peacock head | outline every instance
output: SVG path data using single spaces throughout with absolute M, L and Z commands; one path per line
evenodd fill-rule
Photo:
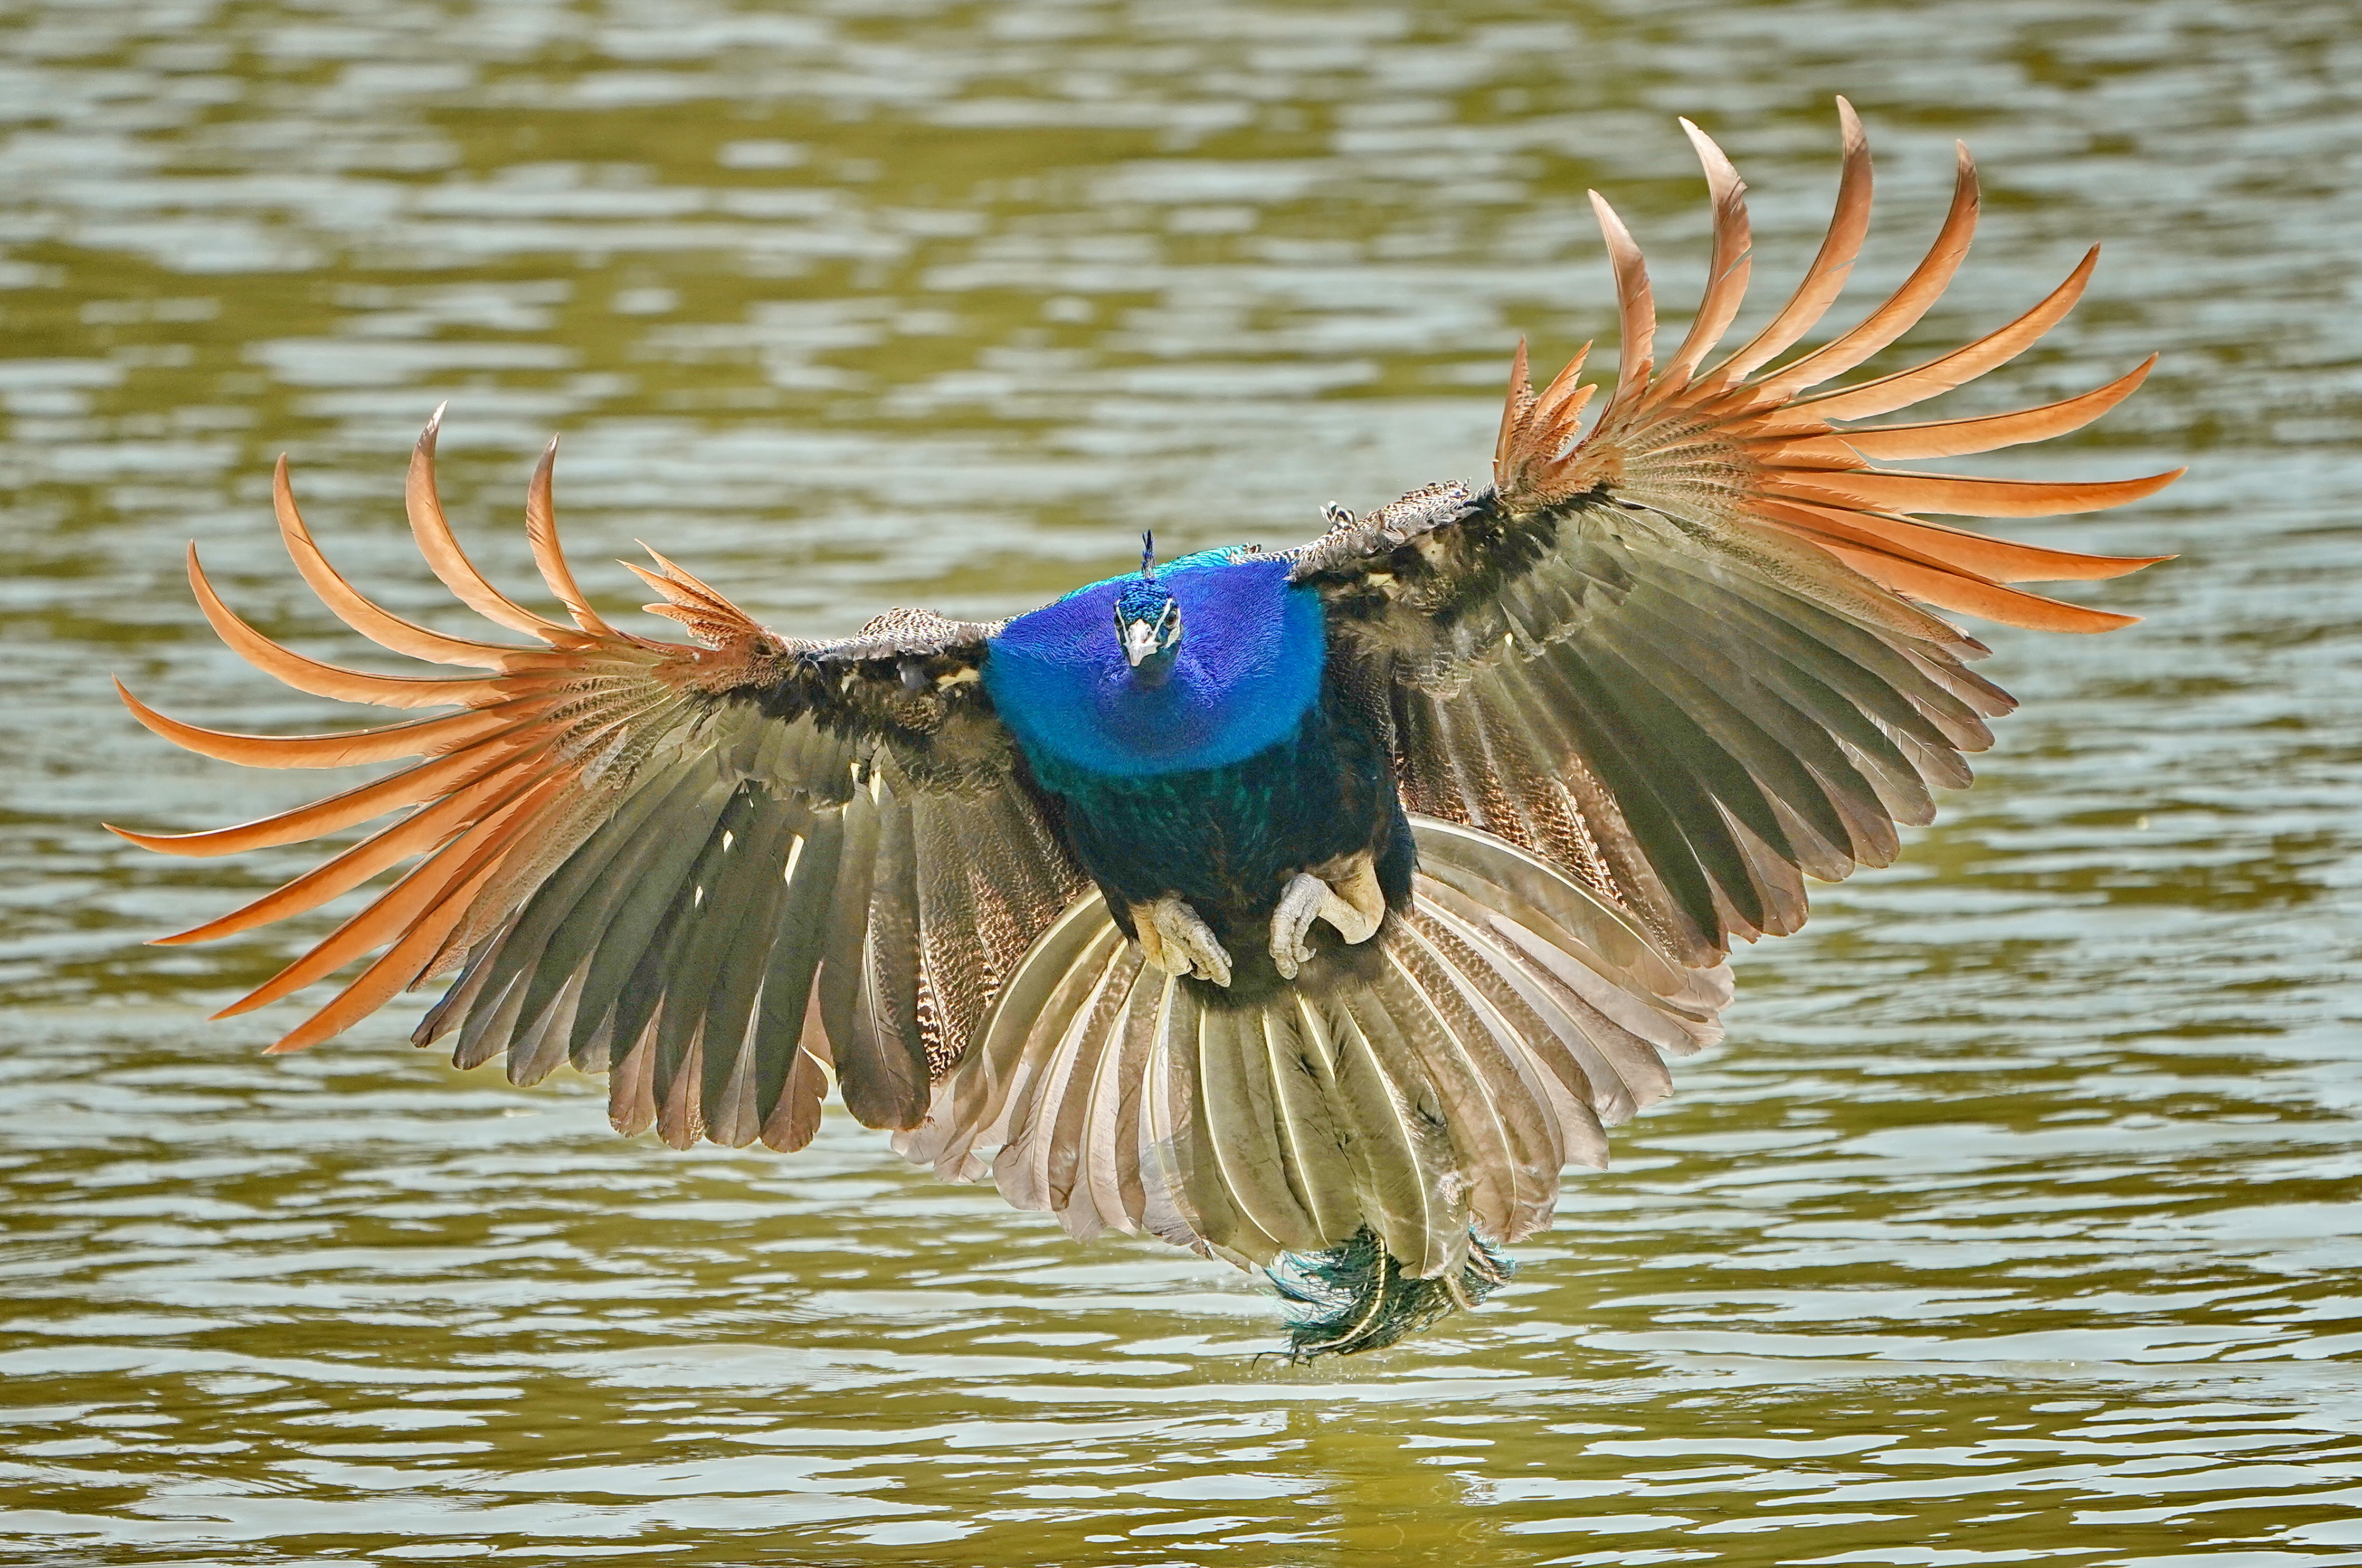
M 1162 684 L 1171 671 L 1182 635 L 1181 607 L 1167 590 L 1154 579 L 1153 561 L 1153 539 L 1144 533 L 1142 564 L 1138 580 L 1127 584 L 1115 601 L 1114 616 L 1118 636 L 1128 664 L 1138 680 L 1151 686 Z

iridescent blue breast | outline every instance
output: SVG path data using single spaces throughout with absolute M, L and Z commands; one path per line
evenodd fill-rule
M 998 712 L 1041 772 L 1075 768 L 1112 777 L 1132 777 L 1220 767 L 1244 759 L 1292 735 L 1319 694 L 1326 653 L 1322 606 L 1315 591 L 1287 583 L 1288 563 L 1280 558 L 1223 549 L 1187 557 L 1158 569 L 1154 578 L 1181 606 L 1183 635 L 1170 676 L 1154 686 L 1138 679 L 1127 663 L 1115 629 L 1115 602 L 1138 574 L 1096 582 L 1010 623 L 990 643 L 982 676 Z

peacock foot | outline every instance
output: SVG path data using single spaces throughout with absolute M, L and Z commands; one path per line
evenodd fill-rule
M 1370 854 L 1364 853 L 1295 876 L 1285 889 L 1272 920 L 1271 955 L 1281 977 L 1293 980 L 1313 955 L 1306 940 L 1315 920 L 1326 920 L 1348 944 L 1364 942 L 1377 931 L 1385 915 L 1385 904 Z
M 1193 975 L 1228 988 L 1231 978 L 1231 958 L 1214 933 L 1187 902 L 1171 894 L 1148 904 L 1132 906 L 1131 912 L 1138 941 L 1147 962 L 1168 973 L 1186 977 Z

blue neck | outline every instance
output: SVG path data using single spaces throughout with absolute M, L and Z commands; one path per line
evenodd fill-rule
M 1326 657 L 1324 616 L 1317 592 L 1287 584 L 1285 559 L 1209 551 L 1158 568 L 1156 581 L 1180 602 L 1184 631 L 1169 673 L 1161 682 L 1143 681 L 1127 664 L 1114 628 L 1114 602 L 1137 574 L 1092 584 L 1008 624 L 991 642 L 982 675 L 997 711 L 1041 774 L 1054 775 L 1071 768 L 1105 776 L 1137 777 L 1227 766 L 1288 738 L 1319 694 Z

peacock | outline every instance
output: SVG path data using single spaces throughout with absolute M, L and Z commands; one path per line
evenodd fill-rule
M 368 961 L 270 1051 L 311 1047 L 425 982 L 449 977 L 413 1038 L 529 1086 L 561 1066 L 607 1077 L 618 1132 L 793 1152 L 812 1140 L 828 1091 L 910 1159 L 1054 1216 L 1073 1237 L 1143 1233 L 1273 1277 L 1297 1302 L 1289 1347 L 1297 1357 L 1381 1347 L 1485 1297 L 1509 1267 L 1503 1249 L 1551 1225 L 1567 1166 L 1606 1165 L 1604 1130 L 1670 1092 L 1666 1059 L 1718 1040 L 1733 941 L 1795 932 L 1806 917 L 1805 883 L 1888 863 L 2014 701 L 1969 666 L 1989 650 L 1936 610 L 2047 631 L 2096 634 L 2136 618 L 2030 593 L 2019 582 L 2114 578 L 2169 558 L 2070 554 L 1926 519 L 2084 513 L 2151 495 L 2181 471 L 2097 483 L 1974 478 L 1886 467 L 2044 440 L 2094 421 L 2138 387 L 2155 357 L 2098 390 L 2017 413 L 1866 425 L 2006 363 L 2068 314 L 2092 276 L 2096 248 L 2040 304 L 1991 335 L 1906 370 L 1831 385 L 1914 326 L 1961 265 L 1980 204 L 1967 150 L 1936 243 L 1899 289 L 1849 331 L 1784 359 L 1836 301 L 1867 233 L 1872 166 L 1859 117 L 1839 99 L 1842 159 L 1834 217 L 1798 288 L 1746 345 L 1708 365 L 1739 310 L 1751 263 L 1742 181 L 1713 141 L 1684 119 L 1714 203 L 1710 278 L 1693 322 L 1663 353 L 1641 252 L 1595 192 L 1618 299 L 1620 359 L 1595 420 L 1580 353 L 1537 393 L 1518 343 L 1488 483 L 1435 482 L 1364 513 L 1332 505 L 1318 537 L 1284 552 L 1247 545 L 1157 559 L 997 624 L 897 608 L 838 642 L 778 635 L 661 553 L 636 571 L 687 643 L 616 628 L 578 587 L 556 534 L 552 443 L 529 480 L 524 526 L 559 620 L 515 602 L 476 569 L 448 527 L 435 479 L 438 409 L 409 460 L 406 514 L 426 564 L 458 599 L 523 643 L 447 635 L 390 614 L 337 574 L 305 527 L 281 458 L 272 502 L 294 569 L 337 618 L 386 650 L 468 673 L 377 675 L 319 662 L 270 641 L 223 602 L 190 547 L 192 590 L 213 629 L 250 663 L 302 692 L 398 709 L 453 710 L 384 726 L 304 736 L 229 734 L 177 722 L 121 693 L 141 723 L 197 754 L 260 767 L 409 764 L 301 808 L 212 832 L 120 834 L 171 856 L 215 856 L 312 840 L 392 817 L 302 877 L 165 943 L 204 942 L 302 914 L 412 861 L 368 906 L 219 1016 L 242 1014 Z

